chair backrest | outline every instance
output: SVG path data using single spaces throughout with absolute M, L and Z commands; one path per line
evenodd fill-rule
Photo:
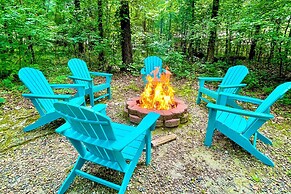
M 230 67 L 227 71 L 224 77 L 222 83 L 221 81 L 221 85 L 236 85 L 241 83 L 244 78 L 245 78 L 248 73 L 249 72 L 247 67 L 243 65 L 238 65 L 236 66 Z M 232 93 L 236 93 L 237 89 L 238 88 L 227 88 L 229 89 L 224 89 L 223 92 Z
M 54 95 L 54 93 L 47 80 L 41 71 L 37 70 L 33 68 L 26 67 L 19 70 L 18 74 L 19 78 L 30 91 L 32 94 L 43 95 Z M 42 109 L 42 110 L 37 110 L 42 112 L 42 111 L 46 112 L 54 108 L 53 105 L 57 100 L 53 99 L 39 99 L 35 101 L 33 101 L 33 102 L 37 109 L 38 109 L 38 107 Z
M 291 82 L 286 82 L 276 87 L 269 95 L 257 108 L 255 112 L 260 113 L 267 113 L 270 107 L 279 99 L 283 97 L 286 92 L 290 89 L 291 89 Z M 248 121 L 248 126 L 252 126 L 257 119 L 253 118 L 250 118 Z
M 91 78 L 86 62 L 80 59 L 74 58 L 72 59 L 70 59 L 68 63 L 69 68 L 74 76 L 81 78 L 91 79 Z M 79 80 L 75 80 L 76 84 L 80 84 L 85 85 L 86 88 L 90 86 L 89 85 L 88 82 Z
M 110 162 L 117 163 L 120 170 L 124 169 L 126 165 L 126 162 L 121 153 L 117 153 L 112 150 L 111 145 L 116 141 L 116 137 L 112 128 L 111 123 L 111 119 L 105 115 L 100 114 L 102 113 L 95 112 L 91 109 L 86 107 L 73 105 L 66 102 L 58 102 L 54 104 L 54 106 L 57 112 L 62 115 L 65 120 L 70 123 L 71 127 L 71 131 L 63 134 L 64 135 L 71 140 L 71 142 L 81 156 L 85 156 L 87 151 L 96 156 L 96 158 L 105 162 Z
M 156 67 L 159 67 L 159 73 L 163 72 L 162 71 L 162 59 L 156 56 L 150 56 L 146 58 L 145 58 L 144 62 L 145 66 L 145 71 L 147 75 L 151 74 L 152 71 L 156 69 Z

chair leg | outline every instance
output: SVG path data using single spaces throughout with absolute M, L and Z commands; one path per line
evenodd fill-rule
M 79 157 L 76 162 L 74 167 L 63 183 L 61 187 L 58 192 L 58 194 L 62 194 L 66 192 L 66 191 L 69 187 L 73 181 L 76 176 L 75 170 L 79 170 L 81 169 L 85 162 L 85 160 L 83 158 Z
M 214 132 L 215 128 L 215 127 L 216 111 L 212 109 L 210 109 L 209 112 L 209 116 L 208 125 L 206 131 L 206 135 L 204 143 L 205 146 L 211 146 Z
M 42 126 L 51 122 L 61 117 L 58 114 L 54 112 L 52 113 L 47 114 L 44 116 L 39 118 L 38 120 L 31 124 L 27 126 L 23 129 L 25 131 L 23 132 L 28 132 Z
M 262 134 L 258 132 L 257 133 L 257 138 L 259 139 L 266 144 L 272 145 L 272 141 L 268 138 Z
M 213 127 L 207 127 L 206 136 L 204 141 L 204 145 L 207 146 L 211 146 L 214 132 L 215 128 Z
M 198 95 L 196 100 L 196 104 L 200 104 L 202 95 L 203 94 L 199 91 L 198 90 Z
M 127 186 L 133 173 L 135 168 L 142 153 L 144 147 L 144 143 L 143 145 L 142 143 L 138 150 L 136 155 L 131 162 L 129 168 L 128 166 L 128 170 L 125 172 L 124 176 L 120 189 L 118 193 L 121 194 L 125 193 Z
M 111 87 L 109 87 L 108 89 L 107 87 L 108 99 L 110 100 L 112 98 L 111 95 Z
M 147 134 L 145 138 L 147 139 L 145 139 L 146 151 L 146 165 L 149 165 L 151 160 L 151 131 L 148 130 Z
M 242 138 L 239 139 L 239 141 L 234 141 L 238 144 L 244 149 L 250 153 L 250 154 L 254 156 L 259 160 L 265 164 L 270 166 L 274 167 L 274 164 L 272 160 L 268 157 L 255 148 L 250 142 L 250 141 L 242 137 Z
M 93 108 L 95 104 L 94 101 L 94 94 L 95 93 L 91 92 L 89 94 L 90 102 L 90 104 Z

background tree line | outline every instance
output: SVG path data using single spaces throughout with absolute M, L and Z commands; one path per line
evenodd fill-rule
M 0 78 L 5 81 L 1 85 L 7 86 L 13 82 L 19 69 L 25 66 L 32 66 L 41 68 L 63 64 L 73 57 L 79 57 L 85 60 L 93 69 L 111 72 L 118 71 L 129 71 L 137 75 L 143 64 L 143 59 L 149 55 L 156 55 L 161 57 L 163 61 L 177 77 L 193 77 L 197 74 L 218 75 L 225 71 L 229 66 L 242 63 L 248 66 L 252 73 L 248 79 L 250 86 L 259 86 L 263 84 L 272 84 L 283 81 L 290 81 L 291 59 L 291 2 L 287 0 L 182 0 L 92 0 L 44 0 L 40 1 L 26 0 L 15 0 L 7 1 L 1 0 L 0 13 L 0 65 L 1 63 Z

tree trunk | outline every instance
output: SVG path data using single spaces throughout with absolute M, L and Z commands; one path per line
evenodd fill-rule
M 163 24 L 164 22 L 163 23 L 163 19 L 164 21 L 163 16 L 160 21 L 160 37 L 162 37 L 163 31 Z
M 214 61 L 215 45 L 216 38 L 217 34 L 217 25 L 216 18 L 218 14 L 219 6 L 219 0 L 213 0 L 212 14 L 211 19 L 214 20 L 214 25 L 210 30 L 210 35 L 208 43 L 207 56 L 207 61 L 211 63 Z
M 128 1 L 124 0 L 121 0 L 120 15 L 121 34 L 121 40 L 122 56 L 122 60 L 124 64 L 129 64 L 133 62 L 132 55 L 131 33 L 130 23 L 129 10 L 129 5 Z M 126 68 L 122 68 L 121 70 L 126 70 Z
M 172 38 L 172 34 L 171 32 L 172 26 L 172 15 L 171 11 L 170 12 L 169 15 L 169 21 L 168 36 L 168 40 L 169 42 Z M 172 2 L 170 5 L 170 10 L 173 8 L 172 7 Z
M 79 23 L 80 21 L 78 16 L 81 9 L 80 4 L 80 0 L 74 0 L 75 10 L 75 14 L 76 12 L 75 17 L 77 22 Z M 79 39 L 78 44 L 78 49 L 79 53 L 84 53 L 84 48 L 83 41 L 82 43 Z M 78 36 L 80 32 L 77 32 Z
M 103 22 L 102 17 L 103 19 L 103 5 L 102 7 L 103 3 L 102 0 L 98 0 L 98 10 L 97 8 L 98 16 L 98 23 L 99 39 L 99 44 L 102 44 L 103 42 L 104 37 Z M 103 65 L 104 63 L 104 50 L 102 46 L 102 50 L 99 52 L 99 56 L 98 59 L 100 64 Z
M 277 46 L 277 42 L 276 40 L 272 38 L 270 52 L 268 60 L 268 64 L 270 64 L 272 59 L 273 57 L 274 59 L 274 51 L 276 44 Z M 276 36 L 280 36 L 278 35 L 280 28 L 281 20 L 279 19 L 277 19 L 276 22 L 277 26 L 276 31 Z
M 228 62 L 229 56 L 229 40 L 230 42 L 229 37 L 229 24 L 227 24 L 226 27 L 226 32 L 225 47 L 225 53 L 224 54 Z
M 29 49 L 31 53 L 31 64 L 34 64 L 35 62 L 35 54 L 32 41 L 32 37 L 30 36 L 28 36 L 29 43 L 28 47 L 28 51 Z
M 256 25 L 255 27 L 255 31 L 254 36 L 251 42 L 251 45 L 249 55 L 249 60 L 251 60 L 255 57 L 256 51 L 255 51 L 258 38 L 256 37 L 259 35 L 261 26 L 260 25 Z
M 144 16 L 143 21 L 143 29 L 144 37 L 142 42 L 143 44 L 143 48 L 146 52 L 146 56 L 148 56 L 148 52 L 147 41 L 147 24 L 146 15 L 144 11 L 143 16 Z
M 191 17 L 190 21 L 191 25 L 190 23 L 191 30 L 190 39 L 189 37 L 190 41 L 188 51 L 188 59 L 190 59 L 190 62 L 194 62 L 194 42 L 193 38 L 195 34 L 194 28 L 195 22 L 194 24 L 195 20 L 195 0 L 191 0 L 190 3 L 190 9 L 191 13 L 190 17 Z M 197 47 L 197 44 L 196 45 Z M 196 53 L 197 55 L 197 52 Z
M 282 77 L 283 75 L 283 56 L 284 58 L 285 60 L 288 56 L 288 50 L 284 50 L 286 51 L 283 53 L 282 52 L 282 46 L 283 40 L 282 42 L 281 40 L 279 49 L 280 61 L 279 72 L 279 76 Z M 286 27 L 285 29 L 284 36 L 284 38 L 287 34 L 287 32 L 290 24 L 291 18 L 290 16 Z M 286 44 L 288 46 L 286 47 L 284 48 L 288 48 L 289 39 Z M 290 38 L 291 31 L 290 29 L 289 38 Z

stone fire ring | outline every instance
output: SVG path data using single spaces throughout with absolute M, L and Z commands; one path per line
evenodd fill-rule
M 188 107 L 183 101 L 176 98 L 175 99 L 176 107 L 169 110 L 152 110 L 143 108 L 139 106 L 139 97 L 136 97 L 131 99 L 126 102 L 125 112 L 128 114 L 130 122 L 137 124 L 141 121 L 143 117 L 144 117 L 150 112 L 155 112 L 161 115 L 156 124 L 157 127 L 170 127 L 168 128 L 176 127 L 180 124 L 186 123 L 188 120 L 188 113 L 187 111 Z

